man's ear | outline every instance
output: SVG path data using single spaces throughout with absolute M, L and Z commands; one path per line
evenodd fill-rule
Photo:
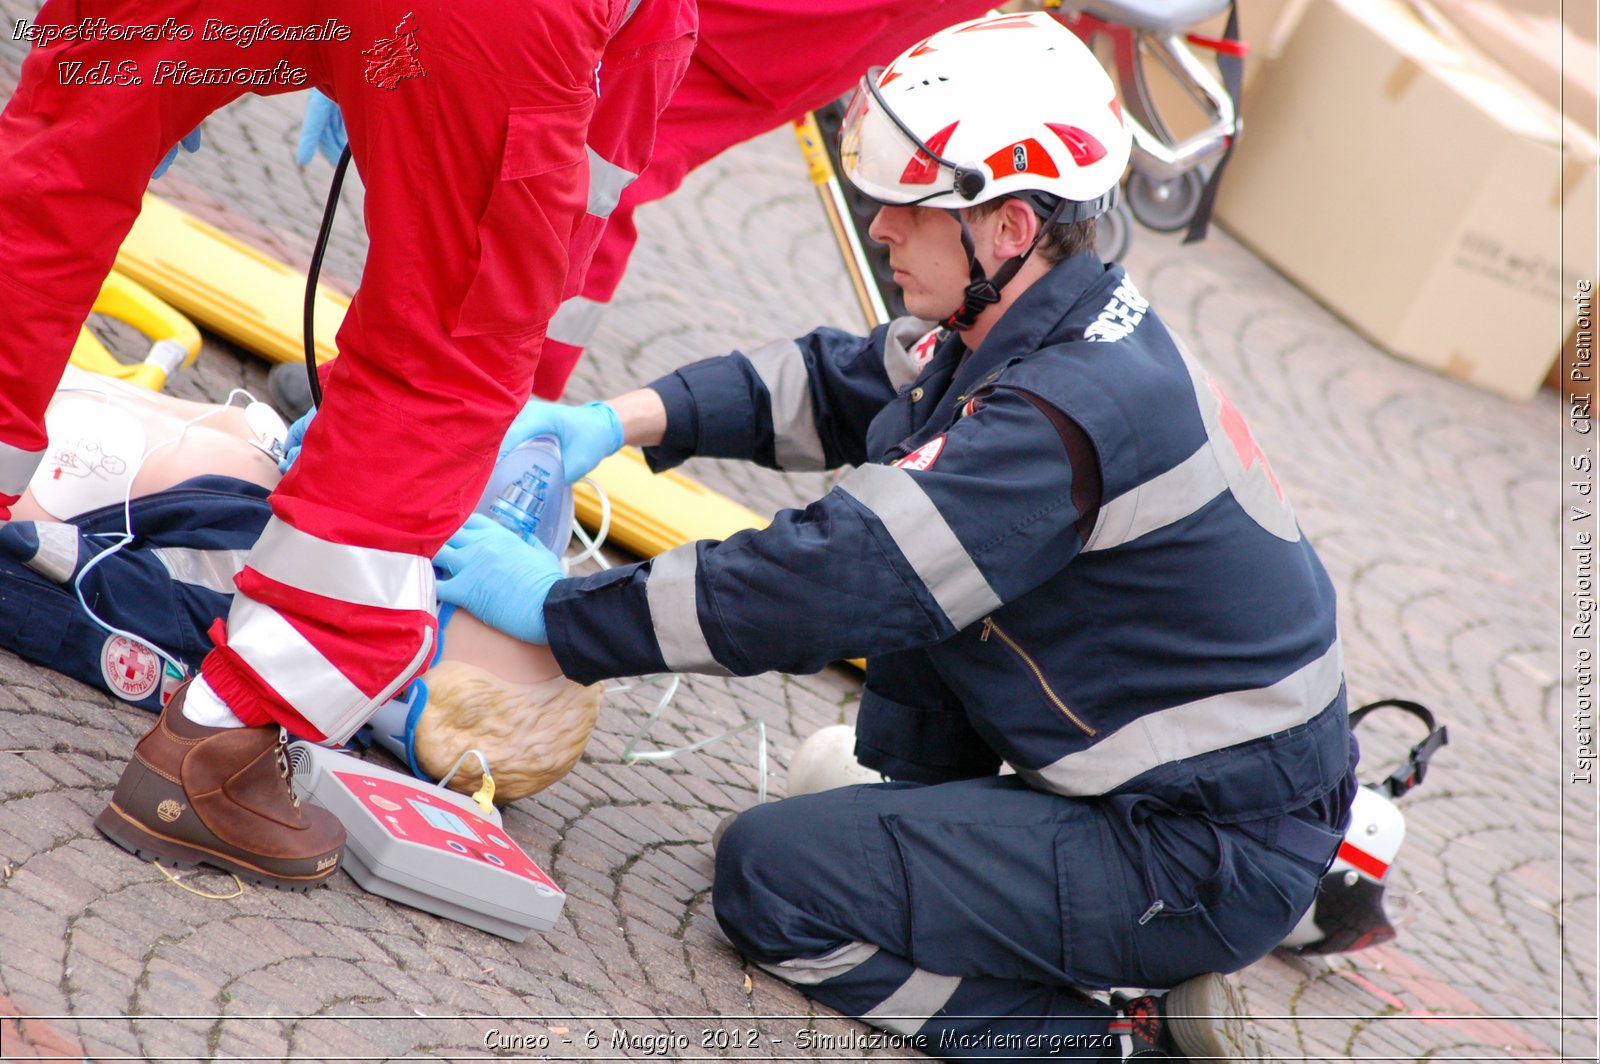
M 1031 246 L 1042 225 L 1041 219 L 1031 208 L 1019 199 L 1008 197 L 1000 203 L 993 232 L 993 248 L 997 259 L 1002 262 L 1021 255 Z

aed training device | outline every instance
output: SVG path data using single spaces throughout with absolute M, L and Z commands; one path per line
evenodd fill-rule
M 497 811 L 487 815 L 468 797 L 342 753 L 299 740 L 288 747 L 295 785 L 301 797 L 331 812 L 347 830 L 343 868 L 367 891 L 520 943 L 530 930 L 549 930 L 560 916 L 566 895 L 503 829 Z

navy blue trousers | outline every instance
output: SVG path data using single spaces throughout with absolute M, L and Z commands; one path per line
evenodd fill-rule
M 1114 1012 L 1082 991 L 1110 987 L 1165 988 L 1205 972 L 1236 972 L 1277 946 L 1308 907 L 1341 835 L 1325 827 L 1326 856 L 1296 855 L 1257 836 L 1277 834 L 1272 821 L 1241 829 L 1178 813 L 1156 799 L 1138 796 L 1077 799 L 1041 793 L 1007 776 L 932 785 L 885 783 L 805 795 L 749 809 L 727 829 L 718 847 L 713 895 L 715 915 L 730 941 L 746 956 L 828 1006 L 892 1032 L 898 1043 L 944 1058 L 1021 1056 L 1118 1057 L 1107 1028 Z

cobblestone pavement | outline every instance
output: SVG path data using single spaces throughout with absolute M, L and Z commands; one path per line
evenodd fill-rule
M 1500 400 L 1384 356 L 1223 233 L 1194 248 L 1140 231 L 1128 264 L 1142 290 L 1222 382 L 1251 422 L 1336 582 L 1353 699 L 1406 696 L 1432 705 L 1452 731 L 1425 786 L 1403 801 L 1410 830 L 1388 893 L 1407 919 L 1396 943 L 1327 959 L 1272 955 L 1240 976 L 1260 1033 L 1279 1060 L 1596 1059 L 1596 793 L 1563 783 L 1573 747 L 1561 691 L 1559 402 L 1546 392 L 1525 405 Z M 559 925 L 518 945 L 367 895 L 345 876 L 304 897 L 254 889 L 232 902 L 199 899 L 105 842 L 90 825 L 150 717 L 81 685 L 0 652 L 0 1053 L 9 1058 L 467 1059 L 524 1037 L 529 1057 L 828 1058 L 896 1054 L 804 1045 L 803 1029 L 847 1041 L 868 1029 L 827 1012 L 740 959 L 720 936 L 709 909 L 710 832 L 722 817 L 757 800 L 756 743 L 752 732 L 662 765 L 626 764 L 621 752 L 654 700 L 642 694 L 608 698 L 584 760 L 566 780 L 507 809 L 507 827 L 569 894 Z M 628 279 L 569 395 L 579 400 L 614 393 L 691 358 L 828 323 L 856 326 L 857 315 L 790 134 L 781 130 L 715 160 L 672 199 L 641 213 L 642 243 Z M 158 191 L 291 261 L 303 264 L 331 170 L 321 160 L 302 173 L 289 163 L 301 100 L 245 99 L 206 123 L 204 151 L 180 161 Z M 650 738 L 665 747 L 720 733 L 751 717 L 765 722 L 776 796 L 796 742 L 822 724 L 854 718 L 859 677 L 842 666 L 817 675 L 689 680 Z M 760 510 L 802 502 L 827 482 L 703 462 L 691 473 Z M 178 395 L 219 400 L 236 384 L 264 392 L 262 364 L 210 341 L 198 367 L 172 382 Z M 348 191 L 327 272 L 346 286 L 361 273 L 360 188 Z M 1416 735 L 1402 717 L 1363 725 L 1369 779 L 1380 777 Z M 15 77 L 21 44 L 0 43 L 0 85 Z M 32 6 L 0 0 L 7 26 Z M 202 875 L 194 884 L 216 891 L 232 883 Z

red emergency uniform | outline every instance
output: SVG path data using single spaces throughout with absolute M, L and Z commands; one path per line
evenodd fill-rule
M 574 262 L 561 307 L 551 325 L 534 392 L 544 398 L 558 399 L 621 280 L 637 238 L 633 210 L 675 191 L 690 171 L 729 148 L 825 104 L 853 88 L 869 66 L 886 63 L 914 41 L 948 25 L 980 15 L 995 5 L 989 0 L 699 0 L 700 41 L 686 75 L 662 117 L 649 167 L 614 200 L 601 201 L 605 213 L 586 220 L 574 245 Z
M 239 595 L 202 671 L 209 684 L 246 724 L 281 722 L 300 735 L 338 740 L 348 735 L 430 658 L 435 636 L 432 554 L 472 511 L 505 431 L 530 391 L 546 328 L 561 299 L 574 233 L 609 178 L 585 143 L 605 144 L 622 163 L 640 166 L 651 150 L 655 120 L 688 60 L 695 32 L 694 0 L 379 0 L 259 4 L 230 0 L 49 0 L 32 25 L 38 35 L 0 122 L 0 304 L 10 308 L 0 339 L 0 517 L 25 487 L 45 448 L 43 415 L 80 327 L 137 212 L 152 169 L 171 146 L 215 109 L 249 92 L 272 94 L 316 86 L 338 101 L 366 190 L 367 266 L 342 328 L 323 403 L 299 460 L 272 498 L 274 515 L 238 579 Z

